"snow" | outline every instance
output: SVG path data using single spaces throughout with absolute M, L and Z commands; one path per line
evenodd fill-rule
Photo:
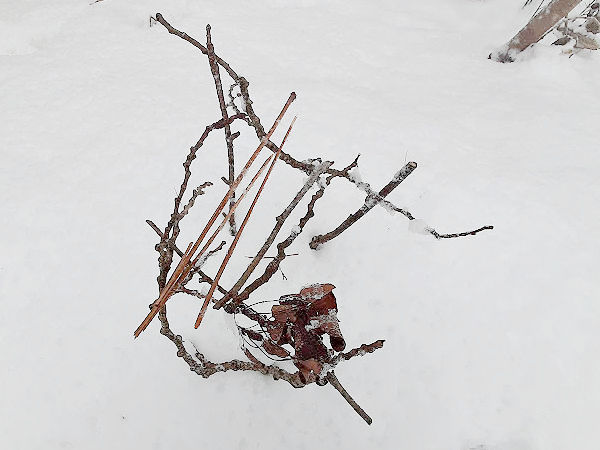
M 422 234 L 429 235 L 431 229 L 425 221 L 421 219 L 415 219 L 408 222 L 408 230 L 411 232 L 418 234 Z
M 527 21 L 536 5 L 521 10 L 523 0 L 399 2 L 317 1 L 209 2 L 130 0 L 32 2 L 6 1 L 0 21 L 0 94 L 3 110 L 0 126 L 0 230 L 0 345 L 2 398 L 0 433 L 4 449 L 87 449 L 307 448 L 469 450 L 596 450 L 600 437 L 599 341 L 600 161 L 598 146 L 600 54 L 584 50 L 570 59 L 546 43 L 526 51 L 516 64 L 498 64 L 486 56 L 509 40 Z M 496 229 L 465 238 L 440 240 L 409 232 L 407 219 L 376 206 L 357 223 L 316 252 L 307 248 L 311 236 L 330 231 L 365 202 L 365 194 L 348 182 L 333 180 L 303 233 L 287 251 L 299 254 L 281 264 L 287 280 L 279 276 L 251 296 L 251 301 L 275 299 L 313 283 L 333 283 L 347 348 L 385 338 L 383 349 L 338 365 L 335 375 L 374 420 L 369 428 L 330 386 L 297 389 L 255 373 L 230 372 L 203 379 L 188 369 L 154 321 L 135 342 L 131 336 L 157 294 L 156 235 L 143 221 L 166 224 L 183 174 L 181 163 L 206 126 L 221 116 L 207 59 L 190 45 L 148 21 L 159 10 L 170 23 L 203 41 L 206 22 L 211 24 L 214 49 L 249 80 L 254 106 L 268 128 L 292 90 L 299 94 L 272 140 L 279 143 L 292 116 L 300 115 L 285 148 L 299 160 L 319 157 L 345 167 L 360 153 L 360 178 L 377 190 L 410 158 L 420 166 L 387 198 L 442 233 L 460 232 L 491 223 Z M 304 181 L 302 174 L 278 163 L 221 281 L 231 286 Z M 179 294 L 168 302 L 172 328 L 217 363 L 242 356 L 229 319 L 210 309 L 198 331 L 192 327 L 202 300 Z M 192 242 L 225 191 L 226 153 L 223 132 L 212 133 L 192 167 L 191 186 L 214 182 L 182 222 L 182 242 Z M 236 124 L 238 162 L 249 157 L 258 142 L 245 125 Z M 284 237 L 305 213 L 308 194 L 281 231 Z M 214 275 L 224 253 L 219 252 L 203 268 Z

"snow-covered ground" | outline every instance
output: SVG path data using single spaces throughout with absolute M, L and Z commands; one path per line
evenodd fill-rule
M 0 244 L 0 386 L 0 447 L 7 449 L 276 449 L 593 450 L 600 446 L 600 334 L 598 258 L 600 252 L 599 53 L 584 53 L 568 59 L 555 47 L 537 46 L 516 63 L 504 65 L 487 60 L 487 54 L 508 40 L 528 19 L 536 5 L 522 11 L 523 0 L 347 1 L 244 2 L 146 1 L 4 0 L 0 22 L 0 202 L 2 206 Z M 406 219 L 377 208 L 317 253 L 307 247 L 310 236 L 330 230 L 365 200 L 349 183 L 334 182 L 303 234 L 290 250 L 301 255 L 285 259 L 282 277 L 255 293 L 254 299 L 273 299 L 313 282 L 335 283 L 342 331 L 350 347 L 384 338 L 384 349 L 341 365 L 335 373 L 375 421 L 369 428 L 330 386 L 297 389 L 254 373 L 228 373 L 205 380 L 190 372 L 154 322 L 136 342 L 131 336 L 156 294 L 156 236 L 143 221 L 166 222 L 182 173 L 181 163 L 206 126 L 220 117 L 207 60 L 196 49 L 159 26 L 149 27 L 149 16 L 158 12 L 181 30 L 203 40 L 205 23 L 211 23 L 216 50 L 249 80 L 256 109 L 268 126 L 292 90 L 299 94 L 291 112 L 300 116 L 285 148 L 299 159 L 319 156 L 344 166 L 361 153 L 360 174 L 378 190 L 409 160 L 420 166 L 389 198 L 444 234 L 493 224 L 496 228 L 473 237 L 437 241 L 410 228 Z M 230 286 L 303 180 L 300 173 L 279 164 L 221 282 Z M 200 329 L 192 329 L 199 302 L 177 297 L 169 302 L 173 328 L 217 361 L 241 357 L 228 317 L 210 309 Z M 221 132 L 211 135 L 194 166 L 195 182 L 214 181 L 184 225 L 184 243 L 194 238 L 223 192 L 226 158 Z M 256 143 L 247 127 L 234 126 L 244 133 L 236 143 L 242 161 Z M 206 269 L 214 272 L 221 258 L 212 258 Z M 305 210 L 303 205 L 289 223 L 288 230 Z

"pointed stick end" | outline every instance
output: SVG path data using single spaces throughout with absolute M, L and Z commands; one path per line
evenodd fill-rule
M 203 319 L 205 313 L 205 309 L 203 308 L 199 314 L 194 326 L 196 330 L 199 327 Z

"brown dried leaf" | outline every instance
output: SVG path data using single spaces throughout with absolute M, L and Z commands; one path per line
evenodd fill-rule
M 334 285 L 328 283 L 326 284 L 315 284 L 308 286 L 304 288 L 300 291 L 300 295 L 303 300 L 311 302 L 318 300 L 322 298 L 326 295 L 330 293 L 335 287 Z
M 337 312 L 337 306 L 336 299 L 333 293 L 329 292 L 320 299 L 313 302 L 309 305 L 307 312 L 310 317 L 316 317 L 320 315 L 328 315 L 332 310 Z
M 293 305 L 274 305 L 271 310 L 272 315 L 277 322 L 284 323 L 289 320 L 291 322 L 296 322 L 296 314 L 295 309 Z
M 262 344 L 262 345 L 266 352 L 272 355 L 282 357 L 284 358 L 290 356 L 290 354 L 287 350 L 280 346 L 273 343 L 269 340 L 265 339 Z
M 298 360 L 307 360 L 313 358 L 320 361 L 326 361 L 329 356 L 327 348 L 323 343 L 320 337 L 315 333 L 306 330 L 306 323 L 296 323 L 292 329 L 292 333 L 294 338 L 295 356 Z
M 332 347 L 335 351 L 340 352 L 344 350 L 346 346 L 345 341 L 341 333 L 337 319 L 334 317 L 327 320 L 321 320 L 318 326 L 310 331 L 313 331 L 320 335 L 325 334 L 329 335 L 330 341 Z
M 243 334 L 244 334 L 254 341 L 261 341 L 263 340 L 263 336 L 259 333 L 253 330 L 249 329 L 242 328 L 241 330 Z
M 274 323 L 269 323 L 267 331 L 268 331 L 269 335 L 273 341 L 274 342 L 279 344 L 286 343 L 288 342 L 281 342 L 285 327 L 285 324 L 283 324 L 279 322 L 272 322 Z

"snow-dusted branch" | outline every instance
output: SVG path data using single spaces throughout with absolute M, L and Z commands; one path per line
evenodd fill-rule
M 369 425 L 372 420 L 342 386 L 333 371 L 340 362 L 371 353 L 382 347 L 384 341 L 380 340 L 343 352 L 346 344 L 340 330 L 337 318 L 337 303 L 332 291 L 336 287 L 331 284 L 316 284 L 303 288 L 299 293 L 285 295 L 274 301 L 270 314 L 259 313 L 244 302 L 260 287 L 269 282 L 287 256 L 286 251 L 304 230 L 306 223 L 315 216 L 314 206 L 324 195 L 331 182 L 337 178 L 346 180 L 367 194 L 364 205 L 331 232 L 312 238 L 310 245 L 313 249 L 341 234 L 377 205 L 402 214 L 410 220 L 416 219 L 411 213 L 395 205 L 385 198 L 410 175 L 418 165 L 409 161 L 380 191 L 375 192 L 368 183 L 361 181 L 352 171 L 358 167 L 358 157 L 342 170 L 334 168 L 331 161 L 322 162 L 320 158 L 301 161 L 282 151 L 283 143 L 278 146 L 270 139 L 296 95 L 292 93 L 271 128 L 267 132 L 253 108 L 246 79 L 235 72 L 229 64 L 215 53 L 210 26 L 206 27 L 206 46 L 170 25 L 159 12 L 154 18 L 170 33 L 190 43 L 207 56 L 214 82 L 222 118 L 206 128 L 199 140 L 190 150 L 185 161 L 183 178 L 170 219 L 163 231 L 151 221 L 146 221 L 161 238 L 155 249 L 159 252 L 158 298 L 151 306 L 151 311 L 133 335 L 138 336 L 158 313 L 162 333 L 177 347 L 177 356 L 182 358 L 192 371 L 205 378 L 220 372 L 244 370 L 257 372 L 284 381 L 297 389 L 314 382 L 320 385 L 331 384 Z M 214 303 L 215 310 L 224 307 L 225 313 L 243 315 L 254 324 L 252 329 L 237 325 L 241 338 L 249 340 L 267 356 L 285 357 L 296 365 L 298 371 L 290 372 L 274 364 L 270 365 L 261 362 L 244 345 L 242 349 L 248 361 L 235 360 L 219 363 L 210 362 L 198 349 L 192 353 L 185 347 L 183 338 L 171 330 L 167 316 L 166 301 L 176 292 L 192 295 L 204 301 L 196 323 L 198 327 L 216 289 L 223 296 Z M 275 223 L 261 247 L 231 289 L 219 286 L 219 280 L 274 165 L 278 158 L 309 177 L 283 211 L 275 219 Z M 228 177 L 221 178 L 229 188 L 195 243 L 191 241 L 184 253 L 177 245 L 181 221 L 195 204 L 208 182 L 197 187 L 182 208 L 182 203 L 191 175 L 191 165 L 209 133 L 224 128 L 229 170 Z M 232 133 L 230 125 L 236 119 L 243 119 L 254 131 L 260 142 L 256 150 L 236 177 L 235 173 L 233 140 L 241 133 Z M 249 282 L 251 276 L 275 241 L 284 224 L 316 183 L 318 188 L 308 203 L 306 212 L 284 240 L 277 243 L 277 252 L 260 276 Z M 222 249 L 226 242 L 209 251 L 209 247 L 228 220 L 234 238 L 215 277 L 211 278 L 201 270 L 204 260 Z M 269 169 L 237 233 L 232 213 L 270 162 Z M 236 189 L 264 146 L 275 154 L 270 155 L 244 190 L 238 190 L 239 198 L 234 198 Z M 448 235 L 440 234 L 432 228 L 426 228 L 437 239 L 471 235 L 493 227 L 487 226 L 473 231 Z M 197 273 L 201 283 L 209 283 L 211 287 L 205 296 L 201 290 L 186 287 Z M 220 67 L 234 80 L 228 92 L 229 102 L 225 102 Z M 173 252 L 181 257 L 169 279 L 173 263 Z M 221 213 L 224 217 L 220 225 L 215 224 Z M 325 333 L 330 337 L 328 343 L 322 339 Z M 236 114 L 229 116 L 229 105 Z M 229 213 L 222 212 L 229 202 Z M 242 106 L 238 108 L 236 101 L 241 98 Z M 233 94 L 237 86 L 240 94 Z
M 514 61 L 515 56 L 533 44 L 537 43 L 546 33 L 550 29 L 560 20 L 564 17 L 579 4 L 582 0 L 553 0 L 530 20 L 500 51 L 489 55 L 489 58 L 504 63 Z
M 336 237 L 355 223 L 374 207 L 378 203 L 379 199 L 383 199 L 404 181 L 408 175 L 412 173 L 417 166 L 417 162 L 410 162 L 397 172 L 389 183 L 385 186 L 376 195 L 368 195 L 363 205 L 354 213 L 348 216 L 340 225 L 330 232 L 323 235 L 314 236 L 309 244 L 312 249 L 317 249 L 321 245 L 330 240 Z
M 224 69 L 234 82 L 229 89 L 230 104 L 238 111 L 234 101 L 233 89 L 237 86 L 240 91 L 239 95 L 244 103 L 243 108 L 246 115 L 246 122 L 253 128 L 256 135 L 260 140 L 267 138 L 265 146 L 274 153 L 280 152 L 280 159 L 289 166 L 310 175 L 314 166 L 308 161 L 299 161 L 289 154 L 281 150 L 277 144 L 269 140 L 260 119 L 254 110 L 249 91 L 249 83 L 247 79 L 235 72 L 231 65 L 214 53 L 214 61 Z M 372 199 L 378 199 L 374 204 L 402 214 L 410 220 L 414 219 L 413 215 L 408 211 L 395 205 L 391 202 L 378 196 L 378 193 L 371 189 L 369 183 L 358 181 L 351 175 L 351 169 L 358 167 L 358 156 L 352 164 L 341 170 L 330 166 L 325 173 L 328 175 L 327 184 L 334 178 L 344 179 L 352 183 L 359 189 L 363 191 Z M 209 49 L 185 33 L 173 27 L 161 14 L 157 13 L 154 19 L 163 25 L 171 34 L 175 35 L 188 42 L 200 50 L 205 55 L 209 55 Z M 475 234 L 472 232 L 459 233 L 455 235 L 437 235 L 434 229 L 432 235 L 436 237 L 455 237 Z M 319 244 L 314 240 L 316 236 L 311 242 L 311 248 L 316 248 Z M 492 229 L 492 227 L 486 226 L 481 229 Z
M 227 107 L 225 102 L 219 68 L 211 38 L 210 25 L 206 25 L 207 52 L 210 68 L 214 79 L 217 96 L 223 120 L 227 122 L 228 116 Z M 227 184 L 230 185 L 235 181 L 235 172 L 233 138 L 229 124 L 224 127 L 228 159 L 228 173 Z M 231 236 L 236 234 L 235 214 L 231 214 L 229 221 Z M 231 193 L 229 208 L 232 209 L 235 202 L 235 190 Z
M 306 224 L 314 215 L 314 207 L 316 203 L 325 194 L 325 187 L 321 186 L 317 192 L 312 197 L 308 205 L 306 214 L 300 219 L 298 224 L 290 233 L 287 238 L 277 244 L 277 255 L 273 257 L 265 269 L 263 273 L 247 286 L 242 293 L 233 297 L 232 308 L 249 298 L 252 293 L 261 286 L 267 283 L 280 267 L 281 262 L 289 255 L 285 253 L 285 249 L 289 247 L 302 232 Z
M 228 295 L 217 302 L 213 307 L 217 309 L 222 307 L 228 301 L 234 297 L 243 286 L 267 252 L 271 246 L 286 220 L 304 196 L 312 186 L 319 178 L 332 164 L 332 162 L 327 161 L 320 163 L 316 163 L 310 176 L 289 204 L 280 215 L 276 217 L 276 222 L 274 227 L 264 243 L 241 276 L 231 289 Z M 236 303 L 243 301 L 238 299 Z

